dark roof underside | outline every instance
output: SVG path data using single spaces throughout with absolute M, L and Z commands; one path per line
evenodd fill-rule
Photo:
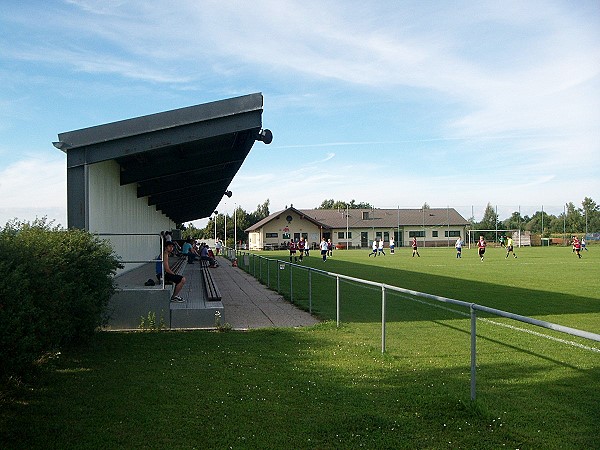
M 181 223 L 210 216 L 221 200 L 231 182 L 257 139 L 261 139 L 263 97 L 258 93 L 108 124 L 60 134 L 56 146 L 67 152 L 67 168 L 109 160 L 115 160 L 121 168 L 120 181 L 121 185 L 136 183 L 138 197 L 148 197 L 148 204 L 161 211 L 176 223 Z

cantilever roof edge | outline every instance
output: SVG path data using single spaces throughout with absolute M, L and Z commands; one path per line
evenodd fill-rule
M 81 129 L 58 134 L 60 145 L 55 145 L 65 152 L 70 149 L 110 141 L 185 125 L 202 121 L 206 121 L 263 109 L 263 96 L 261 92 L 242 96 L 172 110 Z

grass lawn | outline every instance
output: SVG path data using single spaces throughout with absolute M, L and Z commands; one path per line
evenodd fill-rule
M 478 321 L 477 400 L 471 403 L 469 387 L 469 319 L 449 308 L 438 308 L 394 294 L 387 299 L 387 352 L 381 354 L 380 291 L 346 282 L 340 286 L 343 304 L 341 328 L 330 322 L 303 329 L 274 329 L 222 333 L 202 331 L 184 332 L 98 333 L 92 347 L 59 355 L 46 364 L 38 378 L 27 385 L 4 387 L 0 399 L 0 448 L 286 448 L 545 448 L 599 448 L 600 398 L 600 352 L 589 350 L 599 344 L 510 321 L 510 325 L 547 334 L 570 342 L 561 342 L 497 325 L 507 320 Z M 457 262 L 451 249 L 422 249 L 420 258 L 411 258 L 409 249 L 399 249 L 395 255 L 368 259 L 366 251 L 338 251 L 324 264 L 315 254 L 302 264 L 412 289 L 483 304 L 593 332 L 600 333 L 599 255 L 591 250 L 579 261 L 565 248 L 517 249 L 518 259 L 505 260 L 501 249 L 490 249 L 483 264 L 470 249 Z M 327 319 L 335 312 L 335 284 L 330 277 L 313 276 L 313 307 Z M 307 298 L 305 271 L 293 269 L 293 300 L 305 307 Z M 289 296 L 289 267 L 281 271 L 276 264 L 262 270 L 275 285 L 278 272 Z M 286 254 L 267 251 L 269 257 Z

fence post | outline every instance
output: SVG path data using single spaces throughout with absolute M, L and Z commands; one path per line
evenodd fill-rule
M 263 256 L 259 257 L 259 280 L 262 281 L 262 264 Z
M 309 313 L 312 314 L 312 271 L 309 267 L 308 272 L 308 280 L 309 286 L 308 285 L 309 304 Z
M 280 293 L 280 273 L 281 269 L 280 266 L 281 262 L 280 260 L 277 260 L 277 268 L 276 266 L 277 272 L 277 292 Z
M 336 275 L 336 317 L 337 327 L 339 327 L 340 323 L 340 280 L 339 275 Z
M 471 390 L 471 400 L 474 401 L 476 397 L 476 313 L 475 309 L 472 303 L 470 307 L 471 319 Z
M 293 273 L 292 275 L 293 270 L 293 266 L 290 262 L 290 300 L 292 304 L 293 302 Z
M 267 259 L 267 287 L 270 288 L 270 259 L 271 258 Z
M 386 304 L 386 293 L 385 286 L 383 285 L 381 286 L 382 294 L 382 353 L 385 353 L 386 343 L 386 320 L 385 316 Z

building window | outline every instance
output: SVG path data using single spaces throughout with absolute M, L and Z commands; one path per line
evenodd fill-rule
M 265 236 L 267 238 L 278 238 L 278 233 L 266 233 Z
M 425 230 L 419 230 L 417 231 L 409 231 L 409 236 L 410 238 L 417 237 L 425 237 Z
M 369 220 L 369 212 L 367 211 L 363 211 L 362 214 L 362 220 Z
M 346 233 L 342 232 L 338 232 L 338 239 L 344 239 L 344 234 Z
M 347 234 L 347 238 L 350 239 L 352 239 L 352 233 L 350 230 Z
M 438 231 L 434 230 L 433 232 L 432 230 L 432 237 L 437 238 L 438 236 Z
M 460 231 L 456 230 L 452 230 L 448 231 L 445 231 L 445 237 L 460 237 Z

